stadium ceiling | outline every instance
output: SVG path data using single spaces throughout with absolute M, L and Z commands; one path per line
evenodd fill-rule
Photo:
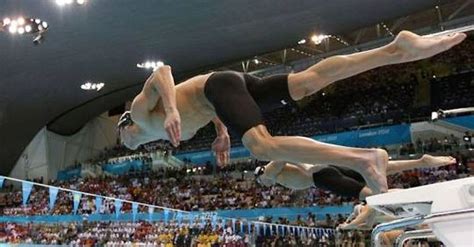
M 410 30 L 421 34 L 438 32 L 461 26 L 470 25 L 474 25 L 474 0 L 457 0 L 445 4 L 435 5 L 427 9 L 407 15 L 396 18 L 384 20 L 378 23 L 355 30 L 351 30 L 347 32 L 335 34 L 331 33 L 326 33 L 316 30 L 304 36 L 300 37 L 300 40 L 305 40 L 303 44 L 294 43 L 294 45 L 279 51 L 257 54 L 253 56 L 234 63 L 227 64 L 217 69 L 222 70 L 227 69 L 258 74 L 271 73 L 275 71 L 283 71 L 282 67 L 285 66 L 292 70 L 291 65 L 304 60 L 319 60 L 330 55 L 350 53 L 359 51 L 361 47 L 370 47 L 380 45 L 389 41 L 400 31 L 405 30 Z M 311 40 L 312 36 L 318 35 L 332 35 L 332 37 L 326 38 L 320 43 L 316 44 Z
M 460 8 L 464 1 L 434 0 L 363 0 L 355 1 L 333 0 L 263 0 L 259 1 L 241 0 L 220 1 L 118 0 L 87 0 L 87 4 L 58 6 L 55 0 L 1 0 L 0 5 L 0 17 L 13 16 L 37 17 L 49 22 L 49 29 L 42 44 L 34 46 L 28 36 L 0 32 L 0 148 L 1 174 L 8 174 L 26 146 L 38 131 L 45 126 L 56 133 L 67 135 L 75 133 L 90 119 L 129 100 L 138 92 L 150 72 L 136 67 L 137 63 L 147 60 L 161 60 L 171 65 L 177 80 L 244 59 L 250 59 L 257 55 L 292 48 L 302 38 L 316 32 L 339 35 L 351 42 L 363 42 L 374 35 L 367 31 L 355 37 L 349 33 L 364 27 L 371 27 L 382 22 L 396 31 L 415 20 L 393 21 L 423 11 L 432 12 L 437 4 L 444 12 L 444 6 L 454 9 Z M 86 81 L 106 82 L 101 91 L 84 91 L 79 88 Z M 297 46 L 302 50 L 316 54 L 320 48 Z M 426 22 L 435 25 L 439 21 L 431 19 Z M 445 17 L 453 11 L 447 10 L 440 17 Z M 470 5 L 456 15 L 462 15 Z M 382 29 L 379 35 L 385 35 Z M 286 59 L 291 59 L 292 53 Z

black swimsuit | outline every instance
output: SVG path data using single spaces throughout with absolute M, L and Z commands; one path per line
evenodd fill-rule
M 204 90 L 207 99 L 212 103 L 219 118 L 228 128 L 231 132 L 240 138 L 251 128 L 264 123 L 262 113 L 269 112 L 293 101 L 289 93 L 288 82 L 288 74 L 277 75 L 261 78 L 256 77 L 248 74 L 231 71 L 225 71 L 221 72 L 216 72 L 211 75 L 206 82 Z
M 364 178 L 358 173 L 352 170 L 344 168 L 333 166 L 328 166 L 314 173 L 313 174 L 313 180 L 316 187 L 331 191 L 336 194 L 346 197 L 353 197 L 358 198 L 361 191 L 366 185 Z

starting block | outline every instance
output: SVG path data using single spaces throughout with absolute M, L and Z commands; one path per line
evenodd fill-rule
M 379 234 L 386 231 L 424 224 L 428 224 L 435 236 L 447 246 L 474 246 L 474 177 L 460 179 L 417 187 L 398 191 L 371 196 L 367 198 L 367 204 L 377 210 L 388 215 L 400 218 L 394 221 L 381 224 L 374 228 L 372 235 L 372 241 L 375 246 L 380 246 Z

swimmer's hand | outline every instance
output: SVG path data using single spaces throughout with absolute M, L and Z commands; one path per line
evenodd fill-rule
M 401 31 L 397 36 L 394 41 L 387 46 L 389 51 L 394 54 L 398 58 L 396 62 L 400 63 L 414 61 L 430 57 L 445 51 L 462 42 L 466 38 L 466 34 L 462 33 L 456 33 L 447 35 L 433 36 L 420 36 L 414 33 L 407 31 Z
M 216 158 L 216 161 L 218 166 L 223 167 L 227 165 L 230 161 L 230 146 L 231 148 L 230 142 L 230 138 L 228 134 L 227 133 L 223 133 L 218 135 L 212 144 L 212 150 Z
M 181 122 L 180 115 L 177 109 L 172 110 L 166 113 L 166 117 L 164 123 L 164 127 L 168 135 L 168 137 L 170 141 L 174 147 L 178 147 L 180 143 L 181 133 Z

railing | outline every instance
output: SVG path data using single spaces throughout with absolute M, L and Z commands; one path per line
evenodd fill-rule
M 408 231 L 403 234 L 400 235 L 396 240 L 396 241 L 395 245 L 399 247 L 403 247 L 406 241 L 414 239 L 427 238 L 434 238 L 436 237 L 432 230 L 430 229 L 422 229 L 424 230 L 420 230 Z
M 397 220 L 377 225 L 372 232 L 372 245 L 376 247 L 382 247 L 381 238 L 381 233 L 396 229 L 405 228 L 411 226 L 419 225 L 423 223 L 425 224 L 430 223 L 447 221 L 459 219 L 462 219 L 466 217 L 474 217 L 474 208 L 468 208 L 470 209 L 465 209 L 449 211 L 437 213 L 430 214 L 425 216 L 423 215 L 415 216 Z

